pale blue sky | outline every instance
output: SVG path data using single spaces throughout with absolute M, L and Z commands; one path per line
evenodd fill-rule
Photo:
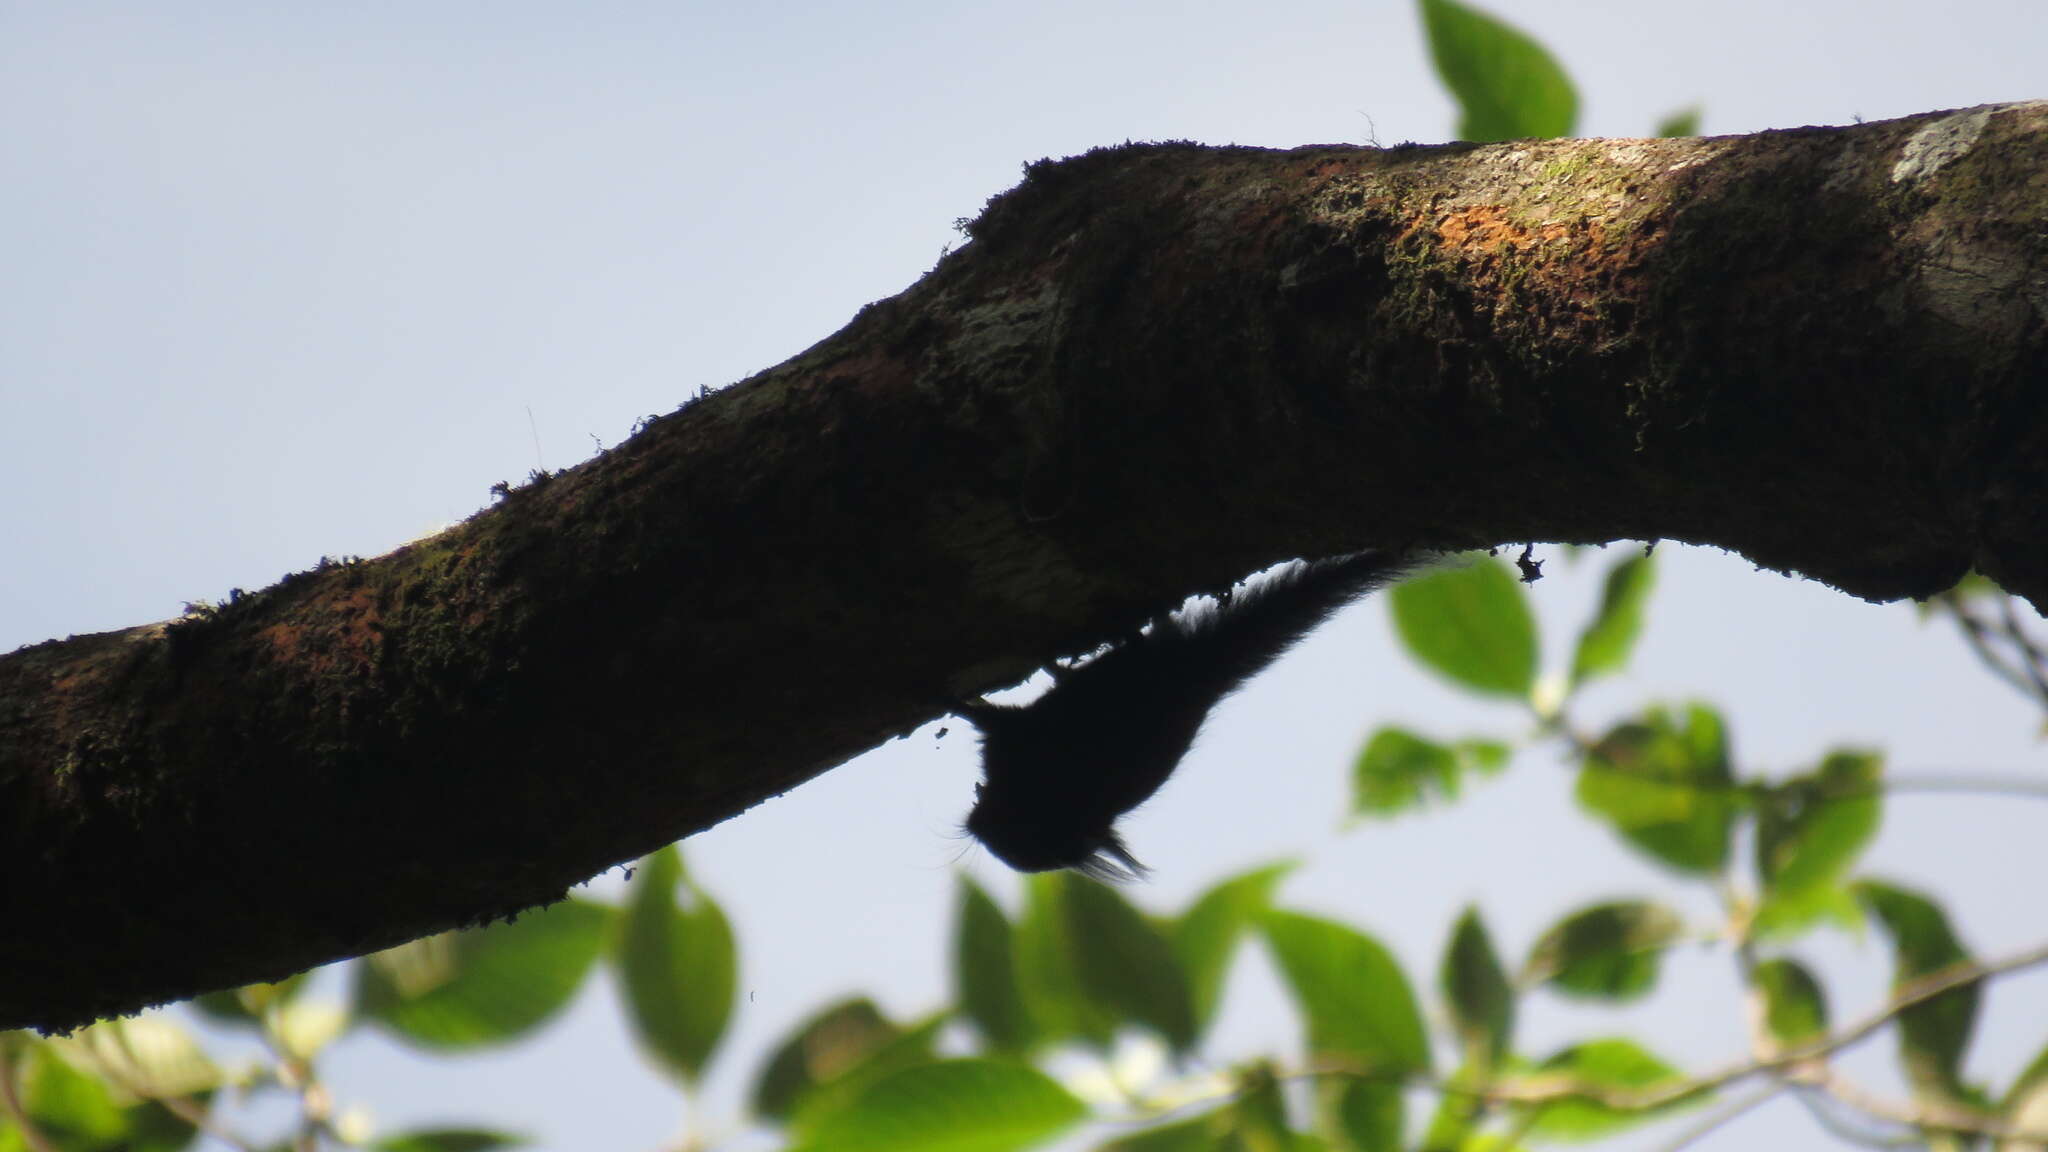
M 914 279 L 1022 162 L 1136 137 L 1276 145 L 1445 139 L 1454 114 L 1429 74 L 1411 3 L 1096 3 L 1025 5 L 0 3 L 0 434 L 0 537 L 6 551 L 0 646 L 148 621 L 339 553 L 377 554 L 477 509 L 493 482 L 574 463 L 690 394 L 787 358 Z M 1388 719 L 1445 734 L 1516 731 L 1513 716 L 1462 701 L 1390 655 L 1382 612 L 1372 605 L 1346 615 L 1224 710 L 1174 785 L 1130 823 L 1132 844 L 1157 873 L 1136 897 L 1168 909 L 1223 872 L 1291 853 L 1310 860 L 1283 898 L 1369 926 L 1423 977 L 1460 905 L 1479 900 L 1505 951 L 1517 956 L 1553 916 L 1594 897 L 1641 891 L 1692 899 L 1579 822 L 1556 763 L 1538 754 L 1454 813 L 1335 836 L 1346 761 L 1364 732 Z M 691 864 L 738 922 L 747 990 L 705 1109 L 725 1126 L 765 1044 L 832 994 L 864 988 L 905 1014 L 941 1001 L 955 824 L 971 798 L 972 746 L 955 734 L 897 742 L 689 843 Z M 2048 95 L 2048 22 L 2038 0 L 1663 3 L 1609 0 L 1497 0 L 1493 7 L 1553 47 L 1581 87 L 1585 134 L 1637 135 L 1677 106 L 1702 103 L 1707 132 L 1742 132 Z M 1671 551 L 1636 680 L 1594 693 L 1588 724 L 1654 698 L 1704 697 L 1727 708 L 1745 766 L 1782 771 L 1843 740 L 1887 748 L 1900 768 L 2040 771 L 2039 719 L 1906 608 L 1869 606 L 1717 556 Z M 542 1041 L 490 1060 L 421 1064 L 377 1039 L 345 1045 L 330 1073 L 343 1103 L 365 1103 L 384 1121 L 491 1120 L 535 1132 L 542 1148 L 650 1148 L 674 1132 L 681 1105 L 634 1060 L 601 987 Z M 2038 831 L 2048 806 L 1924 797 L 1894 803 L 1873 866 L 1948 896 L 1966 940 L 1987 956 L 2048 937 L 2048 907 L 2028 882 L 2048 864 Z M 1531 1008 L 1532 1048 L 1598 1028 L 1634 1027 L 1696 1066 L 1741 1052 L 1726 963 L 1682 956 L 1649 1006 L 1625 1016 Z M 2048 974 L 1995 991 L 1973 1072 L 2007 1077 L 2043 1040 Z M 1211 1052 L 1223 1058 L 1291 1043 L 1288 1017 L 1252 951 Z M 1815 950 L 1845 1016 L 1882 994 L 1882 949 L 1833 939 Z M 1536 593 L 1556 658 L 1594 590 L 1556 562 Z M 1706 1143 L 1708 1149 L 1793 1145 L 1810 1137 L 1802 1113 L 1777 1104 Z M 1885 1084 L 1888 1038 L 1848 1065 Z M 1009 879 L 973 856 L 967 864 L 1006 894 Z

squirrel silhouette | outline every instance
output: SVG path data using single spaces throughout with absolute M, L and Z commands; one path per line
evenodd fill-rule
M 1056 669 L 1053 687 L 1024 706 L 962 700 L 954 709 L 980 730 L 983 776 L 964 828 L 999 859 L 1021 872 L 1068 868 L 1101 880 L 1129 880 L 1146 872 L 1116 832 L 1115 821 L 1154 795 L 1180 764 L 1213 707 L 1324 622 L 1335 610 L 1415 569 L 1419 561 L 1399 553 L 1363 552 L 1332 559 L 1299 563 L 1216 604 L 1199 606 L 1156 620 L 1151 629 L 1071 669 Z

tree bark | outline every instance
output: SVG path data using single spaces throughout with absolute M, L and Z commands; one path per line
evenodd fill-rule
M 734 815 L 946 710 L 948 699 L 1000 686 L 1269 562 L 1373 547 L 1470 548 L 1534 540 L 1668 539 L 1717 545 L 1873 600 L 1933 594 L 1973 567 L 2048 607 L 2048 102 L 1745 137 L 1275 150 L 1146 143 L 1036 165 L 966 228 L 972 240 L 915 284 L 783 365 L 685 406 L 575 469 L 535 478 L 462 525 L 377 559 L 335 561 L 184 619 L 27 647 L 0 661 L 0 1025 L 50 1028 L 289 972 L 558 899 L 571 883 Z

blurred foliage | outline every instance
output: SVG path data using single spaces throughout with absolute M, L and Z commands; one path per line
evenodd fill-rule
M 2048 952 L 1977 966 L 1935 896 L 1856 871 L 1881 821 L 1886 783 L 1880 755 L 1844 747 L 1788 779 L 1738 774 L 1728 721 L 1708 704 L 1646 705 L 1597 736 L 1575 732 L 1568 713 L 1582 687 L 1624 670 L 1645 625 L 1656 565 L 1647 549 L 1610 564 L 1599 602 L 1555 681 L 1541 679 L 1542 646 L 1526 589 L 1498 558 L 1444 566 L 1397 587 L 1386 597 L 1407 656 L 1460 690 L 1509 709 L 1519 734 L 1448 738 L 1391 726 L 1371 734 L 1353 762 L 1350 821 L 1394 819 L 1459 800 L 1471 782 L 1507 770 L 1515 748 L 1541 741 L 1561 747 L 1576 767 L 1576 799 L 1590 818 L 1721 910 L 1704 924 L 1647 895 L 1612 899 L 1558 916 L 1511 975 L 1476 907 L 1452 923 L 1427 1002 L 1400 957 L 1363 928 L 1285 906 L 1278 898 L 1289 863 L 1222 878 L 1179 913 L 1149 913 L 1118 890 L 1069 873 L 1029 876 L 1014 912 L 962 875 L 951 943 L 952 998 L 916 1020 L 893 1020 L 860 995 L 818 1009 L 758 1062 L 750 1098 L 753 1121 L 807 1152 L 1009 1152 L 1094 1132 L 1099 1152 L 1427 1149 L 1431 1152 L 1512 1152 L 1532 1142 L 1607 1138 L 1753 1079 L 1807 1098 L 1832 1091 L 1828 1052 L 1892 1023 L 1912 1102 L 1879 1116 L 1895 1145 L 2040 1147 L 2048 1130 L 2048 1048 L 2000 1093 L 1965 1076 L 1987 977 L 2048 958 Z M 717 1062 L 739 983 L 732 926 L 671 846 L 642 860 L 619 906 L 575 898 L 504 923 L 419 940 L 354 962 L 346 1004 L 308 998 L 304 977 L 201 996 L 190 1008 L 213 1023 L 260 1037 L 270 1059 L 224 1069 L 173 1013 L 104 1022 L 66 1038 L 0 1033 L 0 1152 L 174 1152 L 208 1139 L 243 1149 L 375 1148 L 388 1152 L 487 1152 L 523 1141 L 485 1126 L 373 1134 L 359 1116 L 335 1111 L 317 1073 L 325 1049 L 368 1025 L 400 1044 L 452 1057 L 531 1040 L 603 968 L 649 1061 L 686 1092 Z M 1623 1006 L 1655 990 L 1666 953 L 1688 940 L 1719 947 L 1733 959 L 1750 1012 L 1751 1062 L 1710 1075 L 1683 1072 L 1627 1036 L 1592 1036 L 1543 1054 L 1525 1050 L 1515 1025 L 1523 1003 L 1547 995 Z M 1474 141 L 1568 134 L 1577 99 L 1557 61 L 1530 37 L 1457 0 L 1419 0 L 1433 61 L 1460 106 L 1459 134 Z M 1303 1051 L 1196 1064 L 1242 944 L 1263 946 L 1293 1000 Z M 1825 982 L 1797 948 L 1826 925 L 1874 926 L 1892 946 L 1895 999 L 1859 1024 L 1832 1023 Z M 1980 579 L 1937 599 L 1996 673 L 2048 704 L 2048 658 Z M 279 1095 L 297 1100 L 297 1125 L 267 1145 L 231 1133 L 221 1104 Z M 1659 135 L 1697 133 L 1700 113 L 1688 108 L 1657 125 Z M 1430 1116 L 1407 1114 L 1420 1089 L 1435 1095 Z
M 1570 136 L 1576 126 L 1577 98 L 1574 87 L 1554 57 L 1531 37 L 1477 8 L 1452 0 L 1420 0 L 1420 10 L 1436 73 L 1459 104 L 1458 138 L 1475 142 Z

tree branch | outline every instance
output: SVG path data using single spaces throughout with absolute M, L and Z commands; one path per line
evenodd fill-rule
M 0 1025 L 52 1027 L 288 972 L 553 900 L 582 878 L 733 815 L 939 713 L 950 698 L 1016 681 L 1052 657 L 1088 648 L 1154 611 L 1279 559 L 1381 546 L 1469 547 L 1527 540 L 1672 539 L 1716 544 L 1872 599 L 1935 593 L 1970 567 L 2048 605 L 2048 404 L 2043 102 L 1737 138 L 1271 150 L 1138 144 L 1036 166 L 971 225 L 971 244 L 789 362 L 654 421 L 623 446 L 522 488 L 459 527 L 374 560 L 331 563 L 187 619 L 37 645 L 0 659 L 0 912 L 14 944 L 0 958 Z

